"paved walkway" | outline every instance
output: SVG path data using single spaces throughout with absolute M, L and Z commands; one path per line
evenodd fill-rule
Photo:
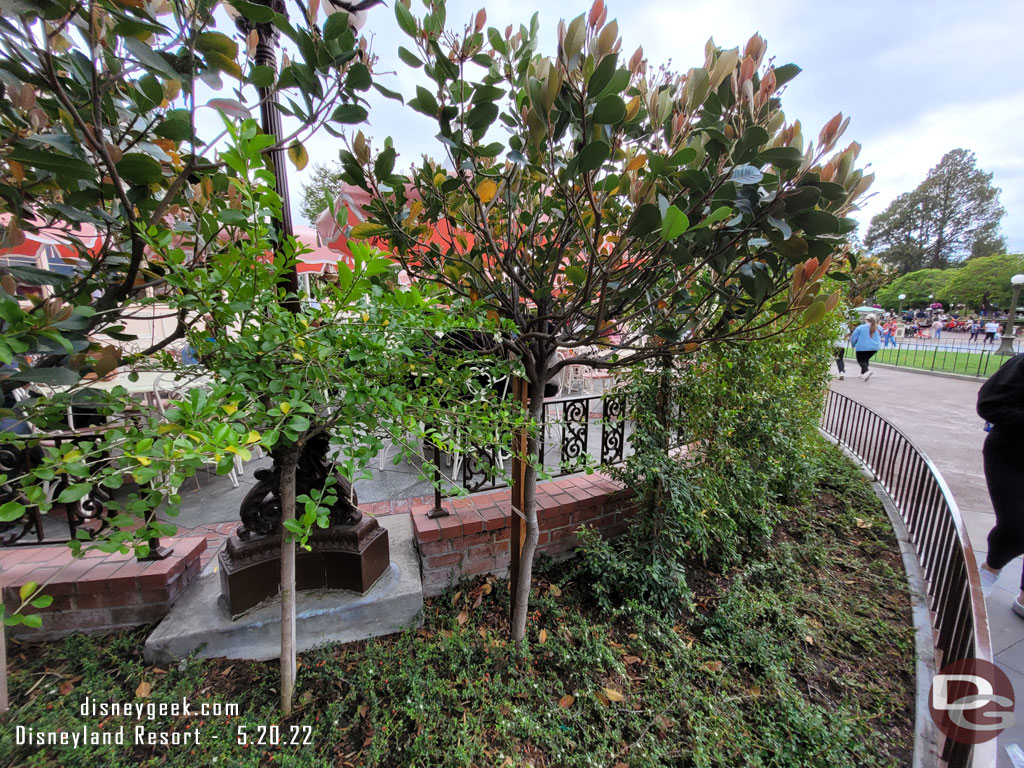
M 878 366 L 874 367 L 874 377 L 866 383 L 850 372 L 857 367 L 847 362 L 847 380 L 833 382 L 832 389 L 859 401 L 900 428 L 936 465 L 948 484 L 964 518 L 971 542 L 980 561 L 986 556 L 988 532 L 995 523 L 984 477 L 981 452 L 985 434 L 982 421 L 975 412 L 977 394 L 982 382 L 949 378 Z M 1011 612 L 1010 604 L 1020 587 L 1022 559 L 1018 558 L 1005 568 L 987 604 L 996 662 L 1009 676 L 1017 696 L 1017 724 L 999 737 L 999 768 L 1016 768 L 1005 751 L 1006 746 L 1017 743 L 1024 749 L 1024 621 Z

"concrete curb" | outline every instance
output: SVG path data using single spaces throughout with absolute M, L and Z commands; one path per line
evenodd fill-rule
M 930 714 L 929 701 L 931 682 L 936 673 L 935 644 L 924 579 L 917 556 L 905 526 L 894 504 L 875 476 L 856 455 L 840 445 L 841 450 L 854 462 L 871 482 L 873 491 L 882 503 L 897 539 L 906 574 L 915 632 L 916 681 L 915 708 L 915 738 L 913 768 L 930 768 L 940 765 L 941 756 L 940 735 L 938 729 Z M 839 445 L 836 440 L 820 429 L 820 433 L 832 444 Z
M 920 369 L 907 366 L 899 366 L 883 363 L 878 363 L 872 362 L 871 367 L 883 368 L 891 370 L 896 370 L 937 377 L 976 382 L 980 385 L 986 381 L 988 377 L 976 376 L 972 376 L 947 372 L 933 371 Z

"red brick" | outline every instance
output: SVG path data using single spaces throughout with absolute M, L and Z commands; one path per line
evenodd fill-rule
M 436 541 L 440 539 L 441 533 L 440 527 L 437 520 L 428 518 L 424 516 L 413 515 L 413 520 L 415 537 L 418 542 L 425 542 Z
M 183 560 L 168 558 L 160 561 L 150 562 L 143 572 L 136 577 L 141 589 L 146 590 L 163 588 L 171 581 L 185 572 L 186 564 Z
M 424 516 L 428 515 L 433 508 L 433 504 L 420 504 L 412 507 L 411 512 L 414 517 Z
M 23 562 L 30 561 L 37 561 L 41 555 L 49 559 L 51 547 L 36 547 L 29 545 L 23 546 L 13 546 L 6 548 L 0 550 L 0 569 L 5 570 Z M 35 550 L 47 550 L 42 553 Z
M 496 559 L 493 557 L 479 558 L 463 561 L 461 572 L 465 575 L 478 575 L 492 572 L 496 567 Z
M 495 533 L 489 531 L 485 531 L 463 537 L 460 548 L 466 549 L 483 544 L 487 544 L 497 540 Z
M 135 604 L 139 593 L 135 591 L 121 593 L 105 592 L 101 593 L 81 594 L 75 596 L 74 603 L 76 610 L 82 611 L 94 609 L 118 607 Z
M 426 559 L 426 566 L 432 569 L 446 567 L 462 563 L 464 555 L 460 552 L 451 553 L 431 556 Z
M 497 506 L 478 507 L 478 511 L 484 523 L 484 529 L 488 531 L 493 531 L 508 527 L 510 525 L 509 516 Z
M 499 557 L 503 554 L 507 556 L 510 554 L 510 546 L 508 542 L 494 542 L 487 544 L 473 547 L 465 552 L 468 559 L 487 557 Z
M 482 518 L 478 512 L 472 508 L 460 510 L 459 515 L 463 528 L 463 535 L 476 534 L 484 530 L 484 523 Z
M 154 605 L 138 605 L 110 608 L 110 622 L 112 626 L 128 626 L 151 623 L 161 620 L 168 613 L 170 606 L 166 604 L 158 604 Z
M 428 556 L 442 554 L 449 552 L 451 548 L 451 540 L 439 540 L 427 542 L 418 543 L 418 548 L 421 556 Z
M 136 590 L 137 586 L 135 578 L 135 572 L 131 570 L 125 570 L 125 562 L 121 561 L 102 562 L 94 566 L 89 572 L 86 578 L 76 585 L 78 594 L 87 594 L 110 591 Z
M 459 517 L 455 515 L 449 515 L 449 516 L 436 519 L 440 527 L 440 537 L 446 539 L 460 537 L 462 534 L 462 523 Z

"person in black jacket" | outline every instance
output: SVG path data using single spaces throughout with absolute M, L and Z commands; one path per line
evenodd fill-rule
M 1006 362 L 979 390 L 977 409 L 979 415 L 992 425 L 984 444 L 983 453 L 985 475 L 997 523 L 988 535 L 988 556 L 980 571 L 985 595 L 989 594 L 1002 568 L 1014 558 L 1024 553 L 1024 354 L 1018 354 Z M 1024 618 L 1024 577 L 1022 577 L 1021 592 L 1012 605 L 1014 612 Z

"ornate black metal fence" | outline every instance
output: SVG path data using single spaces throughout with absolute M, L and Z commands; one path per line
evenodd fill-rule
M 625 459 L 628 443 L 628 425 L 626 397 L 623 393 L 606 392 L 547 399 L 544 403 L 538 457 L 548 475 L 561 476 L 582 471 L 588 466 L 615 464 Z M 509 459 L 492 446 L 476 446 L 463 448 L 458 479 L 462 488 L 471 493 L 507 486 L 499 469 Z
M 959 509 L 943 478 L 931 461 L 895 426 L 862 404 L 839 393 L 829 391 L 821 423 L 823 430 L 852 452 L 870 469 L 893 502 L 909 533 L 925 578 L 935 640 L 938 668 L 967 657 L 993 661 L 987 614 L 975 558 Z M 995 740 L 974 747 L 947 739 L 943 745 L 942 757 L 951 768 L 974 766 L 995 766 Z

